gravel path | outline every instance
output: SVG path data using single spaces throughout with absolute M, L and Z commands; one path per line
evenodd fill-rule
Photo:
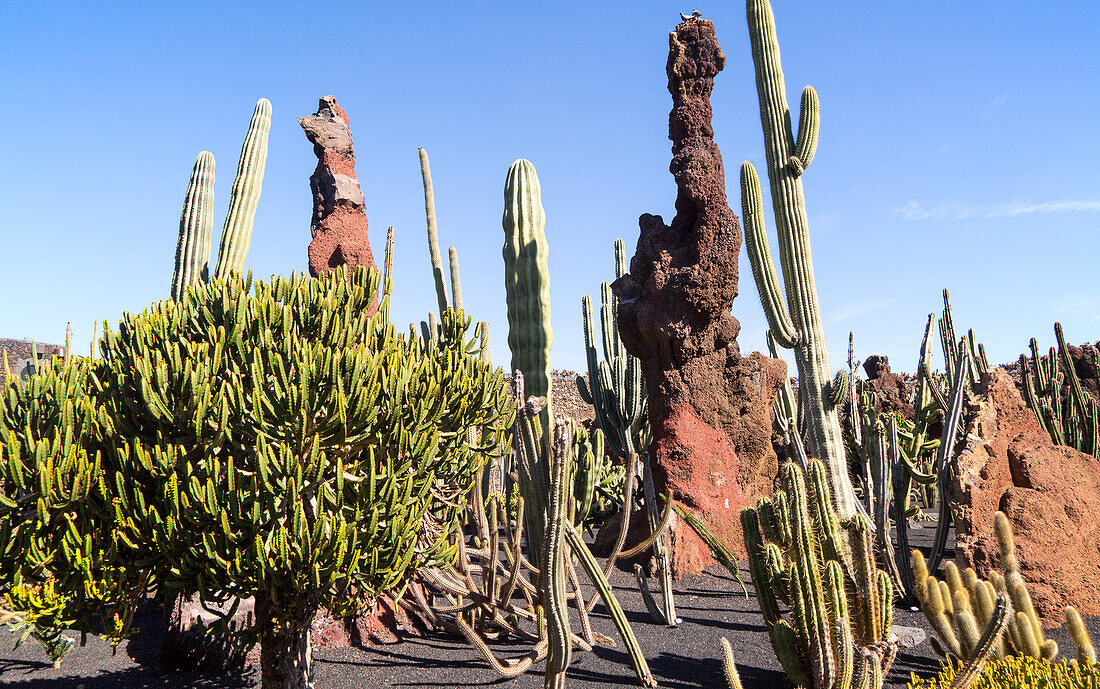
M 750 584 L 747 599 L 729 573 L 715 565 L 702 574 L 686 576 L 675 585 L 677 610 L 684 623 L 674 630 L 650 622 L 632 576 L 624 571 L 613 572 L 612 580 L 659 686 L 671 689 L 725 688 L 718 637 L 725 635 L 732 642 L 745 688 L 789 687 L 773 654 Z M 229 672 L 161 674 L 156 663 L 163 625 L 156 614 L 136 619 L 143 631 L 111 653 L 110 644 L 100 637 L 89 635 L 86 647 L 75 646 L 58 669 L 52 668 L 41 648 L 31 640 L 13 651 L 15 635 L 0 639 L 0 685 L 21 689 L 118 689 L 166 688 L 239 689 L 261 686 L 257 666 Z M 543 687 L 541 665 L 514 679 L 500 679 L 466 643 L 438 635 L 383 646 L 314 650 L 315 688 L 338 689 L 368 687 L 463 687 L 486 686 L 531 689 Z M 593 623 L 595 630 L 616 638 L 616 647 L 597 647 L 591 652 L 575 651 L 567 676 L 569 687 L 638 687 L 621 641 L 600 604 L 596 606 Z M 930 673 L 938 667 L 926 638 L 917 645 L 902 649 L 888 679 L 890 687 L 905 687 L 911 671 Z M 919 612 L 895 609 L 895 631 L 913 627 L 922 638 L 927 629 Z M 1071 657 L 1075 650 L 1062 629 L 1049 633 Z M 502 655 L 521 655 L 527 648 L 497 645 Z M 1100 625 L 1095 618 L 1087 621 L 1096 639 L 1100 637 Z M 916 532 L 927 539 L 931 528 Z

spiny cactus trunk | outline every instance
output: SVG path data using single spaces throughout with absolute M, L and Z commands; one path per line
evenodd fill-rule
M 217 265 L 214 275 L 214 279 L 225 279 L 233 272 L 241 272 L 248 253 L 255 216 L 261 193 L 266 161 L 271 119 L 271 103 L 265 97 L 258 101 L 242 148 L 220 245 Z
M 189 286 L 208 277 L 208 266 L 211 250 L 211 238 L 213 223 L 214 186 L 215 176 L 215 161 L 212 153 L 203 150 L 196 159 L 185 198 L 184 207 L 181 217 L 171 295 L 174 300 L 180 300 L 185 289 Z
M 801 176 L 813 158 L 817 145 L 819 116 L 817 92 L 807 86 L 802 95 L 797 140 L 791 130 L 791 115 L 787 102 L 773 13 L 767 0 L 747 0 L 747 10 L 772 201 L 778 234 L 787 305 L 783 302 L 766 245 L 758 180 L 750 162 L 742 166 L 743 219 L 746 225 L 750 259 L 771 329 L 779 345 L 793 349 L 799 376 L 799 416 L 808 454 L 824 461 L 829 471 L 834 507 L 842 519 L 849 519 L 856 514 L 855 494 L 848 476 L 845 448 L 836 408 L 827 391 L 831 378 L 816 289 Z
M 310 635 L 310 626 L 317 607 L 304 601 L 298 601 L 284 609 L 273 604 L 266 592 L 259 592 L 256 597 L 256 610 L 262 626 L 261 645 L 261 686 L 265 689 L 313 689 L 312 653 Z

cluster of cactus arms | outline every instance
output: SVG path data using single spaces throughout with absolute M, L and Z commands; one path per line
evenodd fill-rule
M 769 499 L 760 499 L 757 508 L 744 508 L 741 518 L 753 583 L 776 656 L 794 686 L 815 689 L 880 688 L 898 650 L 898 638 L 891 630 L 894 590 L 888 574 L 876 568 L 869 523 L 860 515 L 843 524 L 832 506 L 824 463 L 812 459 L 805 474 L 796 463 L 787 462 L 782 469 L 782 489 Z M 850 553 L 845 552 L 841 533 L 846 530 Z M 783 619 L 781 604 L 790 607 L 789 619 Z M 727 668 L 733 663 L 727 652 Z
M 401 339 L 387 319 L 389 295 L 384 293 L 377 314 L 366 316 L 378 288 L 378 272 L 341 267 L 317 279 L 301 275 L 253 284 L 239 277 L 192 286 L 179 301 L 161 302 L 140 315 L 125 315 L 117 332 L 106 330 L 92 378 L 101 421 L 104 473 L 111 488 L 118 539 L 142 570 L 153 570 L 168 588 L 196 589 L 204 602 L 256 596 L 256 619 L 237 632 L 226 628 L 229 613 L 211 628 L 247 646 L 262 639 L 261 662 L 264 686 L 284 686 L 297 678 L 307 683 L 310 671 L 309 624 L 320 605 L 342 617 L 362 602 L 346 597 L 349 586 L 367 596 L 402 586 L 415 568 L 450 562 L 458 554 L 450 536 L 461 526 L 471 488 L 484 462 L 482 448 L 471 445 L 464 429 L 475 426 L 504 430 L 495 424 L 509 409 L 501 375 L 482 364 L 465 336 L 470 323 L 445 312 L 440 337 L 430 342 Z
M 214 279 L 227 279 L 231 273 L 242 273 L 249 248 L 255 216 L 261 193 L 266 161 L 271 118 L 271 103 L 265 97 L 257 102 L 242 149 L 221 238 Z M 180 300 L 185 288 L 210 278 L 209 265 L 212 240 L 215 168 L 214 155 L 204 150 L 195 161 L 186 194 L 181 218 L 171 293 L 173 299 Z
M 916 493 L 925 508 L 938 507 L 937 529 L 928 558 L 934 572 L 942 559 L 952 521 L 950 506 L 945 499 L 947 485 L 953 476 L 955 451 L 968 387 L 988 374 L 983 345 L 976 344 L 973 330 L 955 343 L 949 298 L 944 290 L 945 308 L 939 322 L 946 366 L 951 373 L 950 378 L 932 372 L 930 364 L 936 325 L 935 314 L 929 314 L 920 350 L 913 401 L 915 421 L 893 412 L 875 413 L 875 396 L 858 377 L 852 338 L 849 347 L 848 424 L 846 431 L 849 461 L 862 486 L 863 507 L 871 517 L 875 528 L 875 548 L 894 585 L 898 597 L 906 604 L 916 602 L 909 543 L 909 519 L 923 518 L 922 508 L 913 501 Z M 896 527 L 897 547 L 889 537 L 891 525 Z M 939 438 L 932 438 L 932 430 L 938 423 L 941 427 Z
M 103 431 L 102 420 L 88 386 L 92 360 L 72 357 L 71 334 L 66 337 L 65 358 L 54 358 L 49 366 L 39 366 L 25 381 L 5 370 L 0 391 L 0 544 L 0 619 L 39 642 L 57 664 L 72 644 L 61 632 L 67 628 L 90 629 L 94 617 L 117 641 L 125 637 L 133 607 L 128 601 L 141 594 L 149 578 L 134 571 L 119 547 L 100 453 L 91 448 Z
M 582 312 L 588 373 L 588 379 L 577 375 L 576 384 L 582 399 L 593 406 L 597 424 L 602 430 L 611 453 L 632 472 L 641 466 L 643 495 L 650 533 L 660 533 L 653 544 L 661 602 L 659 606 L 651 593 L 643 569 L 636 564 L 635 571 L 648 610 L 656 621 L 674 627 L 677 623 L 672 587 L 672 579 L 668 537 L 656 530 L 662 521 L 657 505 L 653 472 L 647 449 L 649 444 L 649 427 L 645 389 L 640 360 L 627 352 L 620 338 L 618 328 L 618 299 L 612 294 L 610 283 L 606 281 L 601 284 L 601 303 L 600 318 L 604 360 L 598 358 L 591 296 L 585 295 L 582 300 Z M 624 496 L 620 536 L 609 561 L 613 564 L 618 558 L 629 527 L 634 496 Z M 615 263 L 616 279 L 627 273 L 625 247 L 622 238 L 615 241 Z
M 765 144 L 768 176 L 778 234 L 786 297 L 784 298 L 769 250 L 759 178 L 753 165 L 747 161 L 741 167 L 742 210 L 748 256 L 772 336 L 780 346 L 793 349 L 798 371 L 799 384 L 797 429 L 804 435 L 808 454 L 827 463 L 834 505 L 841 518 L 850 519 L 858 512 L 855 493 L 848 475 L 843 437 L 838 418 L 811 257 L 809 230 L 801 177 L 813 158 L 817 147 L 819 128 L 819 102 L 813 87 L 807 87 L 802 94 L 797 139 L 791 129 L 791 114 L 787 104 L 773 13 L 768 0 L 748 0 L 747 14 Z
M 1056 642 L 1045 637 L 1043 627 L 1035 610 L 1018 562 L 1011 525 L 1003 512 L 996 512 L 994 526 L 1001 555 L 1000 572 L 991 570 L 989 580 L 979 579 L 972 568 L 960 572 L 953 562 L 946 563 L 943 581 L 932 576 L 920 551 L 913 550 L 914 588 L 922 610 L 935 633 L 931 640 L 934 651 L 953 661 L 966 661 L 966 669 L 957 671 L 952 668 L 957 686 L 964 687 L 978 675 L 980 668 L 970 667 L 973 662 L 994 658 L 1027 657 L 1036 661 L 1053 662 L 1059 650 Z M 1088 665 L 1096 663 L 1096 654 L 1089 635 L 1077 610 L 1069 605 L 1064 612 L 1070 635 L 1077 648 L 1077 663 Z
M 1048 355 L 1041 355 L 1035 338 L 1030 341 L 1031 359 L 1024 353 L 1019 359 L 1019 370 L 1023 383 L 1025 401 L 1034 412 L 1039 422 L 1056 444 L 1069 446 L 1100 459 L 1100 406 L 1096 399 L 1084 392 L 1064 337 L 1061 324 L 1055 323 L 1057 350 L 1052 347 Z

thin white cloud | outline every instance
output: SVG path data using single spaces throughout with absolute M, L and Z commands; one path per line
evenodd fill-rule
M 1006 103 L 1008 99 L 1008 93 L 1005 92 L 998 95 L 985 105 L 982 111 L 982 116 L 988 116 L 990 115 Z
M 971 205 L 956 203 L 948 203 L 927 207 L 914 199 L 894 212 L 909 220 L 928 220 L 1014 217 L 1040 213 L 1077 213 L 1100 212 L 1100 201 L 1055 201 L 1031 204 L 1017 202 L 995 206 Z
M 1051 305 L 1053 314 L 1061 318 L 1066 318 L 1086 323 L 1092 323 L 1100 321 L 1100 300 L 1096 294 L 1091 292 L 1077 292 L 1068 294 L 1057 299 Z
M 1060 201 L 1026 205 L 1022 204 L 1010 205 L 990 211 L 985 217 L 993 218 L 998 217 L 1012 217 L 1037 213 L 1075 213 L 1100 211 L 1100 201 Z
M 822 326 L 829 327 L 844 321 L 884 309 L 896 304 L 899 300 L 896 298 L 880 298 L 878 299 L 865 300 L 848 304 L 843 307 L 827 321 Z

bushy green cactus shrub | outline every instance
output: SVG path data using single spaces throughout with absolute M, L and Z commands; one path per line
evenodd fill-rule
M 965 686 L 969 689 L 1095 689 L 1100 686 L 1100 666 L 1089 664 L 1083 665 L 1073 661 L 1052 662 L 1027 656 L 1011 656 L 986 663 L 980 674 Z M 908 685 L 909 689 L 959 689 L 963 686 L 958 683 L 962 662 L 947 659 L 937 677 L 928 679 L 920 678 L 913 674 Z
M 149 581 L 120 554 L 100 453 L 87 448 L 103 435 L 102 420 L 88 386 L 91 360 L 71 358 L 71 340 L 67 343 L 65 359 L 55 358 L 49 367 L 42 366 L 26 380 L 5 374 L 0 390 L 0 618 L 41 644 L 57 664 L 69 648 L 61 630 L 72 627 L 89 629 L 95 616 L 116 641 L 125 637 L 134 605 L 125 601 L 140 594 Z
M 316 279 L 301 275 L 253 283 L 239 277 L 198 284 L 185 291 L 180 300 L 157 303 L 139 315 L 126 314 L 116 331 L 106 329 L 93 379 L 104 431 L 102 448 L 108 483 L 116 489 L 118 533 L 140 567 L 154 570 L 167 587 L 196 589 L 204 602 L 256 596 L 256 620 L 232 635 L 246 647 L 261 639 L 264 687 L 306 686 L 310 675 L 309 624 L 319 605 L 345 615 L 358 602 L 346 596 L 350 586 L 367 595 L 399 586 L 416 567 L 449 562 L 456 552 L 449 536 L 460 526 L 470 489 L 486 458 L 468 441 L 467 427 L 488 427 L 508 410 L 501 375 L 480 361 L 466 335 L 470 322 L 446 311 L 438 339 L 405 341 L 387 320 L 388 293 L 374 316 L 366 316 L 379 284 L 377 271 L 338 269 Z M 211 628 L 226 634 L 225 617 Z

